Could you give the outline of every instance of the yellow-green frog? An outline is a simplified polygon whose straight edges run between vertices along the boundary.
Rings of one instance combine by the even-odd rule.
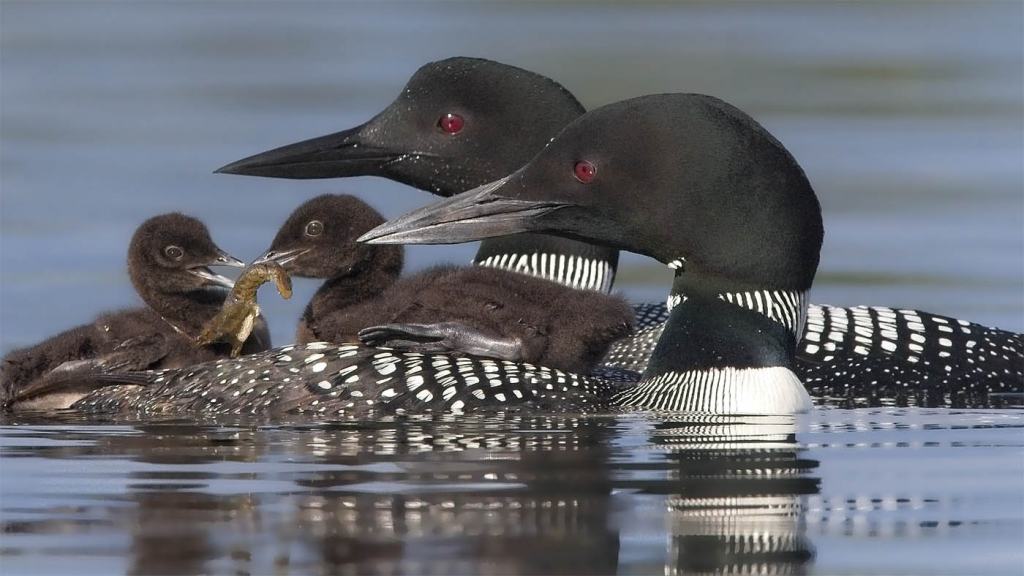
[[[195,341],[197,346],[206,345],[214,342],[225,341],[232,344],[231,357],[237,357],[253,328],[254,323],[260,312],[256,297],[259,287],[273,279],[279,293],[285,299],[289,299],[292,294],[291,280],[287,273],[279,264],[269,261],[252,264],[247,267],[235,283],[220,312],[204,325],[203,329]]]

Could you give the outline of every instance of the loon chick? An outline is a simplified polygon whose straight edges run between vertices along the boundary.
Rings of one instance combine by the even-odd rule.
[[[299,343],[322,341],[338,343],[355,342],[360,337],[366,344],[392,346],[423,352],[460,352],[531,363],[574,372],[589,373],[604,355],[611,343],[632,332],[632,310],[623,299],[598,292],[573,290],[548,281],[510,271],[480,267],[439,266],[401,279],[402,248],[394,246],[376,246],[356,243],[358,237],[386,220],[375,210],[357,197],[346,195],[322,195],[299,206],[283,224],[262,260],[279,262],[289,274],[327,280],[311,300],[304,313],[296,336]]]
[[[676,303],[646,372],[638,383],[580,376],[529,364],[440,354],[400,353],[354,345],[307,344],[258,354],[240,362],[226,360],[175,371],[160,371],[131,375],[151,385],[100,389],[74,406],[80,410],[195,411],[209,414],[296,411],[335,416],[370,411],[464,411],[484,407],[586,411],[620,406],[727,414],[785,414],[807,410],[811,400],[793,370],[796,336],[805,314],[804,298],[816,271],[823,234],[819,204],[802,170],[779,142],[747,115],[717,99],[696,95],[669,94],[637,98],[599,108],[573,121],[530,163],[506,178],[420,210],[371,230],[363,239],[379,243],[458,242],[527,231],[560,233],[643,253],[669,264],[685,257],[688,266],[678,269],[672,292]],[[725,297],[748,292],[759,294],[756,302]]]
[[[446,197],[503,177],[531,160],[563,127],[585,111],[575,97],[561,85],[541,75],[494,61],[457,57],[426,64],[415,73],[396,100],[367,123],[345,131],[268,151],[224,166],[220,172],[288,178],[323,178],[365,175],[383,176]],[[942,372],[937,376],[953,387],[973,385],[995,389],[1024,378],[1021,356],[1024,341],[1016,334],[922,311],[876,307],[846,308],[811,304],[797,354],[796,372],[808,383],[848,380],[851,398],[900,400],[909,391],[933,385],[935,367]],[[618,250],[542,234],[527,233],[483,240],[473,262],[479,265],[523,272],[574,287],[609,292],[617,268]],[[635,305],[637,333],[616,343],[604,361],[607,366],[643,371],[661,333],[669,311],[664,303]],[[875,390],[863,391],[859,385],[862,370],[870,370],[877,380]]]
[[[16,400],[21,408],[65,406],[88,390],[91,384],[83,380],[77,388],[74,377],[88,368],[100,367],[110,370],[139,370],[182,367],[226,356],[228,350],[221,344],[199,348],[194,346],[191,337],[199,333],[201,325],[218,312],[233,281],[210,271],[209,266],[243,266],[241,262],[220,249],[213,241],[206,226],[196,219],[175,212],[147,219],[135,232],[130,242],[127,261],[130,280],[146,306],[101,314],[94,322],[70,329],[33,346],[13,351],[3,358],[0,374],[0,405]],[[266,324],[261,319],[255,333],[244,348],[249,353],[269,349],[270,341]]]

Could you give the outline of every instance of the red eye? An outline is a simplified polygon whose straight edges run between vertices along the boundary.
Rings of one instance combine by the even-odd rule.
[[[592,181],[596,174],[596,168],[592,163],[585,161],[578,161],[574,167],[574,174],[577,180],[583,183],[588,183]]]
[[[462,130],[464,125],[464,119],[458,114],[449,113],[442,116],[439,120],[438,125],[443,131],[449,134],[456,134]]]

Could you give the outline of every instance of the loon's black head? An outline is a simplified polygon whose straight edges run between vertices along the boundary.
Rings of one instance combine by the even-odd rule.
[[[353,196],[327,194],[311,199],[295,209],[280,228],[267,252],[259,261],[272,260],[280,264],[292,275],[314,278],[330,278],[360,271],[364,265],[376,260],[375,264],[380,265],[382,260],[396,261],[401,268],[402,251],[400,247],[371,246],[356,242],[360,235],[385,221],[382,215],[363,201]]]
[[[458,57],[425,64],[412,77],[395,101],[365,124],[336,133],[280,147],[224,166],[217,172],[285,178],[328,178],[367,175],[383,176],[445,197],[509,174],[527,162],[569,122],[585,111],[569,91],[546,77],[508,65],[482,59]]]
[[[688,275],[774,289],[807,290],[814,278],[823,234],[820,206],[801,168],[783,146],[747,114],[717,99],[703,95],[665,94],[630,99],[591,111],[570,124],[527,165],[503,179],[411,213],[373,230],[362,239],[377,243],[453,243],[530,231],[552,233],[646,254],[668,264],[682,259]]]
[[[217,172],[283,178],[326,178],[372,175],[391,179],[443,196],[450,196],[504,176],[524,165],[566,125],[585,111],[569,91],[549,78],[512,66],[482,59],[458,57],[427,64],[417,71],[394,102],[366,123],[340,132],[292,144],[252,156],[220,168]],[[491,238],[482,244],[474,262],[538,275],[570,286],[609,290],[618,260],[617,250],[566,239],[534,234],[522,234],[506,238]],[[565,270],[581,270],[590,265],[603,268],[602,282],[585,286]],[[535,256],[572,258],[562,268],[533,266]]]
[[[178,213],[170,213],[149,218],[135,231],[128,250],[128,263],[129,275],[136,290],[145,301],[149,302],[163,294],[182,294],[211,288],[221,291],[232,288],[233,283],[229,278],[212,273],[209,266],[226,266],[243,267],[243,263],[221,249],[214,243],[206,226],[198,219]]]

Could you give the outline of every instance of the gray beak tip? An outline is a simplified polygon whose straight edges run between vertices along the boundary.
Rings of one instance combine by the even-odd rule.
[[[227,253],[222,251],[218,256],[212,265],[219,266],[225,266],[239,268],[243,268],[247,265],[242,261]]]
[[[225,165],[218,168],[213,171],[214,174],[222,174],[245,175],[249,172],[246,170],[247,164],[246,158],[242,160],[236,161]]]

